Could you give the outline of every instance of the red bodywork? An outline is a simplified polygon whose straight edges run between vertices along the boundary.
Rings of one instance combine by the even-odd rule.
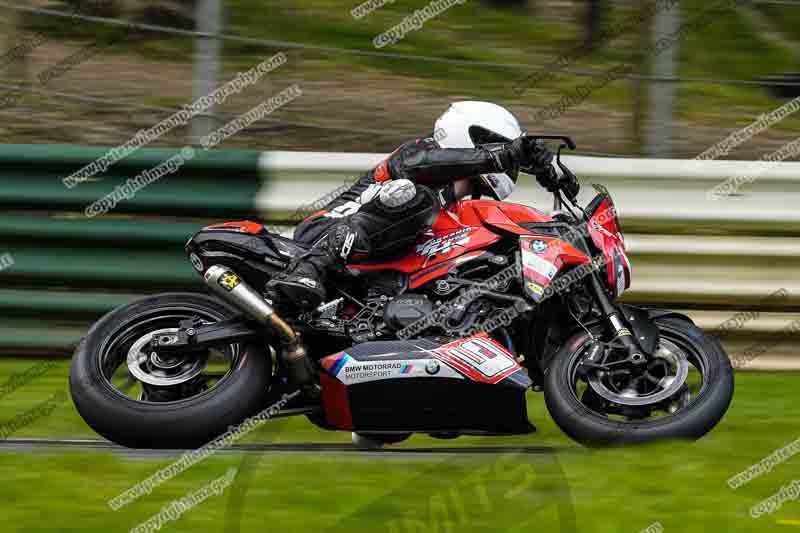
[[[248,221],[238,221],[234,222],[229,222],[209,225],[203,229],[208,230],[235,231],[240,233],[244,233],[256,235],[261,233],[264,229],[263,225],[256,222]]]
[[[459,419],[473,421],[475,390],[482,390],[480,411],[486,413],[482,423],[487,431],[502,418],[517,412],[524,403],[525,391],[533,384],[513,353],[484,332],[470,337],[420,347],[416,341],[367,342],[320,359],[320,383],[326,423],[334,428],[352,431],[375,430],[376,426],[394,430],[395,419],[419,421],[417,428],[406,428],[411,431],[430,428],[430,403],[407,398],[416,391],[427,391],[437,381],[448,387],[448,393],[440,398],[437,405],[450,413],[445,425]],[[510,417],[519,421],[521,429],[527,427],[527,415],[523,412]],[[474,385],[498,385],[502,386],[476,389]],[[497,410],[485,409],[487,405],[494,405]],[[391,418],[378,413],[393,413]]]
[[[575,279],[591,272],[595,267],[589,255],[548,230],[553,227],[522,227],[524,223],[543,224],[556,222],[539,210],[522,205],[495,201],[467,200],[456,203],[450,210],[442,211],[430,229],[416,243],[413,250],[401,259],[377,264],[351,264],[347,267],[354,271],[393,270],[409,275],[409,288],[413,289],[447,274],[455,267],[488,253],[486,248],[502,239],[502,233],[518,235],[526,296],[539,303],[564,281],[569,282],[569,270],[574,270]],[[513,354],[483,333],[416,353],[412,348],[404,359],[384,359],[384,355],[396,355],[394,344],[389,348],[393,353],[355,359],[343,351],[322,359],[320,381],[326,420],[329,425],[341,429],[359,431],[358,417],[367,417],[374,405],[366,409],[354,403],[349,391],[352,386],[369,387],[357,381],[381,380],[388,385],[412,377],[424,381],[442,378],[458,383],[462,381],[492,385],[502,382],[521,388],[520,399],[530,383],[522,371]],[[595,199],[589,221],[573,229],[584,228],[595,245],[600,249],[607,264],[609,286],[619,294],[629,285],[630,269],[618,220],[610,197],[603,195]],[[253,222],[228,222],[210,228],[252,234],[263,232],[263,226]],[[405,412],[406,419],[425,418],[427,411],[411,412],[401,403],[393,404],[388,400],[382,400],[384,409]],[[370,365],[382,368],[386,376],[373,377]],[[523,412],[518,426],[527,432],[527,415]],[[499,399],[497,412],[510,412]],[[366,429],[375,430],[374,421],[366,424]],[[376,341],[375,349],[379,351],[381,343]]]
[[[422,236],[409,254],[397,260],[380,263],[365,264],[351,263],[348,268],[355,271],[394,270],[409,274],[409,288],[413,289],[449,273],[454,267],[484,255],[486,247],[500,240],[499,230],[519,235],[526,294],[536,302],[541,301],[552,281],[559,273],[579,265],[586,265],[592,262],[590,257],[567,242],[551,235],[524,228],[520,224],[553,222],[552,218],[537,209],[518,204],[486,200],[464,200],[454,204],[449,210],[441,211],[430,230]],[[602,196],[588,223],[588,233],[595,245],[602,250],[607,264],[609,286],[619,295],[630,285],[630,267],[614,205],[609,196]],[[255,222],[242,221],[211,225],[207,228],[253,234],[263,232],[264,226]]]
[[[595,245],[603,252],[608,274],[608,283],[616,295],[620,296],[630,285],[631,279],[631,268],[626,253],[624,240],[614,204],[609,196],[603,196],[602,200],[591,216],[588,225],[588,232]]]
[[[415,288],[431,280],[447,274],[451,268],[480,256],[484,253],[483,249],[500,240],[500,236],[489,228],[494,227],[522,235],[532,233],[517,224],[528,222],[552,222],[552,218],[536,209],[518,204],[504,202],[480,200],[465,200],[456,203],[451,209],[441,212],[429,231],[422,236],[411,253],[400,259],[384,263],[363,265],[352,264],[348,267],[353,270],[395,270],[410,274],[409,287]]]
[[[550,234],[541,234],[519,225],[525,223],[541,223],[554,222],[551,217],[534,208],[512,203],[482,200],[466,200],[458,202],[449,210],[441,212],[430,230],[418,241],[413,251],[401,259],[377,264],[350,264],[351,270],[396,270],[409,274],[409,288],[413,289],[445,275],[456,266],[481,256],[486,247],[500,240],[497,230],[518,234],[520,238],[526,294],[536,302],[542,301],[553,279],[559,274],[579,265],[592,265],[591,257],[567,242]],[[630,285],[630,268],[613,202],[606,196],[602,196],[588,223],[588,235],[597,247],[602,250],[607,264],[609,286],[619,295]]]
[[[529,234],[520,238],[520,246],[525,293],[534,301],[538,303],[548,297],[551,291],[550,286],[556,276],[561,272],[575,266],[592,264],[591,258],[568,242],[550,235]]]

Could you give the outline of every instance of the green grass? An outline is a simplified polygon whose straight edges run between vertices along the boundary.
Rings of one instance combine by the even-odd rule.
[[[795,457],[735,491],[726,486],[727,479],[800,436],[796,406],[798,374],[738,373],[737,390],[732,409],[713,432],[696,443],[675,442],[646,447],[612,450],[588,450],[572,444],[549,419],[540,395],[529,395],[530,419],[540,428],[537,435],[502,439],[468,438],[442,442],[418,435],[399,446],[461,446],[519,444],[556,447],[557,455],[453,456],[276,454],[255,455],[221,454],[198,464],[119,512],[110,511],[105,502],[175,459],[128,457],[102,452],[0,452],[0,476],[5,482],[0,489],[5,521],[3,531],[102,532],[128,530],[158,512],[161,507],[223,475],[231,466],[240,469],[235,484],[221,496],[213,496],[163,530],[222,532],[229,498],[242,503],[242,532],[291,530],[352,532],[395,531],[473,531],[559,531],[559,510],[569,516],[573,508],[579,532],[639,531],[658,520],[666,531],[792,531],[791,527],[776,521],[800,519],[800,502],[786,502],[779,511],[754,521],[748,515],[749,508],[800,476],[800,458]],[[0,400],[0,418],[3,422],[67,388],[65,363]],[[320,431],[302,418],[280,420],[264,426],[251,440],[273,442],[348,442],[349,433]],[[95,437],[83,423],[69,402],[64,402],[52,414],[19,431],[14,437]],[[0,360],[0,383],[35,364],[28,360]]]

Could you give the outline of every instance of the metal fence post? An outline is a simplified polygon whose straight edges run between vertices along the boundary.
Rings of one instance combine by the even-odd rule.
[[[220,73],[220,55],[223,41],[216,37],[196,37],[195,42],[194,75],[193,90],[193,102],[209,94],[216,89]],[[215,36],[221,32],[222,24],[222,0],[198,0],[196,7],[196,17],[198,31]],[[197,144],[200,138],[214,130],[215,126],[213,117],[207,116],[195,116],[191,121],[190,143]],[[205,112],[213,114],[213,107],[209,107]]]
[[[647,121],[645,154],[651,157],[668,157],[671,153],[674,92],[674,86],[673,82],[651,81],[649,91],[650,112]],[[654,18],[653,43],[657,43],[659,39],[672,35],[679,30],[680,22],[680,10],[677,8],[657,11]],[[671,77],[675,75],[675,65],[677,56],[677,42],[654,56],[652,66],[653,74],[658,77]]]

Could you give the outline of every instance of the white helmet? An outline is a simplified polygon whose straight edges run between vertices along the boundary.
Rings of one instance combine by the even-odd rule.
[[[476,101],[464,101],[451,104],[448,110],[439,117],[435,124],[434,138],[442,148],[472,148],[479,144],[510,142],[523,134],[517,119],[506,109],[493,103]],[[482,182],[497,200],[502,200],[510,195],[516,182],[517,172],[512,172],[510,176],[508,173],[496,173],[480,175]]]

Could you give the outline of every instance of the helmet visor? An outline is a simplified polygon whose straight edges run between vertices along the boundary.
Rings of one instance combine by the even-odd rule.
[[[472,125],[468,130],[470,138],[476,146],[481,145],[499,143],[506,143],[511,142],[511,140],[497,133],[476,125]]]

